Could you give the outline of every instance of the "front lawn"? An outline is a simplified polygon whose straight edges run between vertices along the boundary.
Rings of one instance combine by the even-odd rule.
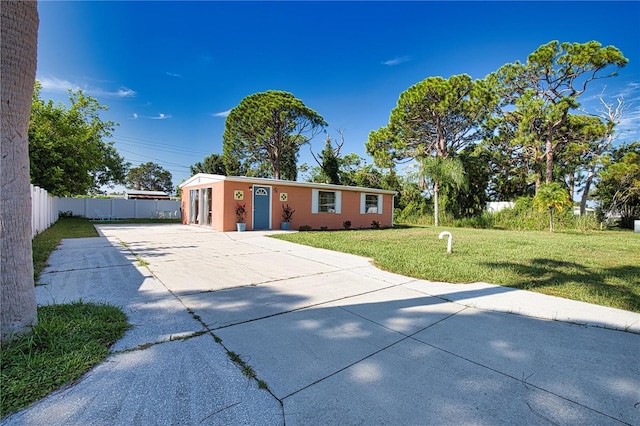
[[[103,361],[109,353],[109,347],[124,335],[129,326],[126,315],[117,307],[101,304],[75,302],[71,304],[44,306],[38,307],[38,323],[29,334],[25,334],[15,341],[4,346],[0,352],[0,375],[2,384],[0,416],[4,416],[33,403],[63,385],[78,379],[95,365]]]
[[[493,230],[458,228],[411,227],[400,229],[322,232],[318,231],[276,235],[273,237],[297,243],[370,257],[378,268],[396,273],[427,280],[457,283],[484,282],[503,285],[630,311],[640,312],[640,234],[630,232],[612,231],[595,232],[591,234]],[[446,230],[453,234],[453,253],[446,254],[446,238],[440,241],[437,235]]]
[[[127,318],[120,308],[104,304],[86,303],[79,301],[68,304],[41,306],[37,309],[38,323],[31,332],[21,336],[15,341],[2,345],[0,352],[0,381],[2,388],[1,394],[0,416],[5,416],[27,406],[40,399],[61,386],[75,381],[97,364],[105,359],[112,344],[122,337],[130,326],[127,322]],[[47,259],[63,238],[97,237],[98,233],[93,225],[87,218],[61,218],[48,229],[34,237],[32,242],[34,273],[36,281],[47,263]]]

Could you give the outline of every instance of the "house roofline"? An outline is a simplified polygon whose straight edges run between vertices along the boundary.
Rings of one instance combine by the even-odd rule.
[[[313,189],[346,190],[371,193],[397,195],[397,191],[386,190],[382,189],[330,184],[309,182],[303,182],[252,177],[238,176],[228,176],[200,173],[198,173],[180,184],[180,188],[195,184],[199,184],[212,183],[226,180],[231,182],[248,183],[271,185],[278,185],[276,184],[291,186],[312,188]]]

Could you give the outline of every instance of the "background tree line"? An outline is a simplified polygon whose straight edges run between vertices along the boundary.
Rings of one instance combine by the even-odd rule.
[[[541,190],[556,197],[552,208],[568,207],[579,194],[581,214],[585,213],[589,196],[599,201],[602,211],[610,216],[620,215],[626,225],[638,216],[637,181],[629,178],[637,167],[638,143],[629,143],[616,147],[616,129],[624,112],[624,100],[608,101],[600,94],[601,109],[585,112],[579,101],[594,80],[613,77],[628,61],[617,48],[593,41],[581,44],[553,41],[541,46],[528,56],[526,63],[506,64],[482,79],[473,80],[470,76],[429,77],[403,91],[385,126],[371,132],[364,146],[373,163],[353,153],[342,153],[346,133],[340,128],[332,139],[322,116],[288,92],[270,90],[245,97],[226,119],[221,153],[214,153],[189,167],[194,174],[199,172],[296,180],[301,172],[308,181],[398,190],[396,203],[400,220],[424,220],[427,214],[437,226],[443,216],[445,220],[477,217],[483,213],[487,201],[514,201],[521,197],[535,197]],[[173,191],[170,173],[152,161],[135,167],[125,162],[109,140],[117,123],[101,120],[99,113],[108,108],[80,90],[69,93],[70,107],[40,99],[41,85],[35,84],[29,130],[29,145],[32,182],[56,195],[76,195],[97,194],[106,186],[121,184],[134,189]],[[301,149],[309,149],[315,164],[298,164]],[[318,151],[314,138],[324,133],[322,149]]]
[[[98,100],[80,90],[69,90],[69,107],[41,99],[41,84],[36,80],[33,93],[28,132],[31,183],[45,189],[53,195],[60,196],[93,195],[103,194],[102,188],[121,184],[131,189],[152,190],[164,191],[171,194],[173,190],[171,173],[155,163],[149,162],[134,168],[119,154],[110,139],[117,124],[109,120],[105,121],[101,119],[100,112],[108,110],[107,106],[101,105]]]
[[[216,154],[216,173],[295,179],[301,170],[309,181],[392,189],[401,193],[396,202],[400,219],[411,220],[433,213],[433,224],[439,224],[440,214],[455,219],[477,217],[483,213],[487,201],[514,201],[521,197],[537,198],[532,205],[548,211],[571,210],[572,201],[580,194],[580,212],[585,214],[588,197],[596,197],[604,211],[622,215],[625,223],[638,216],[638,206],[632,194],[637,193],[637,182],[628,179],[629,173],[609,172],[611,166],[623,160],[636,164],[637,144],[622,145],[626,157],[614,149],[617,128],[624,109],[622,98],[609,103],[600,94],[601,110],[585,111],[579,101],[593,81],[613,77],[629,62],[617,48],[592,41],[585,43],[563,43],[552,41],[531,52],[525,63],[506,64],[482,79],[474,80],[465,74],[448,77],[429,77],[401,93],[387,125],[371,132],[365,146],[373,164],[354,154],[341,154],[345,133],[338,129],[339,139],[328,136],[323,118],[289,93],[273,91],[254,94],[244,99],[228,116],[223,137],[223,155]],[[630,185],[631,191],[606,196],[604,176],[617,180],[615,185]],[[302,146],[308,146],[316,164],[297,166],[297,159]],[[322,129],[327,134],[321,152],[313,151],[312,140]]]

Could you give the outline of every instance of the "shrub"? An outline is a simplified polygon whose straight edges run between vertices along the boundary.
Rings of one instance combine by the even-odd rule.
[[[373,220],[375,221],[372,221],[371,226],[372,229],[380,229],[380,223],[381,222]]]
[[[601,229],[601,224],[595,215],[584,215],[582,216],[576,216],[574,222],[575,229],[580,232],[585,233],[590,231],[599,230]]]
[[[282,205],[283,211],[282,215],[283,221],[284,222],[290,222],[295,211],[287,204],[286,206]]]
[[[480,215],[476,216],[467,218],[463,218],[454,220],[454,227],[461,227],[481,229],[488,229],[493,228],[495,220],[494,214],[488,212],[484,212]]]
[[[306,231],[311,231],[312,229],[312,227],[308,225],[302,225],[299,227],[299,231],[303,232]]]
[[[350,220],[347,220],[343,222],[343,225],[344,229],[348,229],[347,230],[351,228],[351,224],[352,225]]]

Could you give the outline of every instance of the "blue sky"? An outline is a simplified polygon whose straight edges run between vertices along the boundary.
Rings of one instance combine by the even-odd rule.
[[[623,95],[627,107],[619,142],[640,139],[640,2],[479,2],[212,2],[39,1],[40,20],[37,77],[43,84],[42,98],[66,102],[68,88],[80,88],[110,108],[101,117],[118,123],[113,136],[117,150],[134,166],[151,160],[172,172],[174,185],[189,177],[189,166],[212,153],[221,153],[225,115],[249,94],[273,89],[291,92],[327,120],[329,136],[337,137],[336,128],[343,129],[346,141],[342,154],[354,152],[372,163],[364,148],[369,132],[385,125],[401,92],[427,77],[469,74],[473,79],[482,78],[506,63],[525,61],[528,54],[551,40],[574,42],[596,41],[619,48],[630,61],[617,78],[594,81],[582,99],[583,107],[593,110],[595,96],[602,92],[612,101]],[[307,148],[302,148],[300,161],[314,165]],[[324,147],[322,134],[312,141],[315,152]]]

